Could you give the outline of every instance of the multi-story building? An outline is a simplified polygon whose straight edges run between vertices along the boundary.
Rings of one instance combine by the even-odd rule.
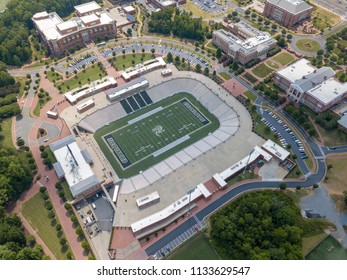
[[[302,59],[275,73],[274,84],[275,84],[286,91],[287,95],[292,101],[301,103],[306,105],[316,112],[321,112],[330,108],[342,100],[347,97],[347,83],[341,83],[333,78],[337,75],[336,74],[331,67],[322,67],[317,69],[310,65],[306,59]]]
[[[213,44],[219,47],[227,54],[234,59],[238,61],[242,64],[245,64],[251,60],[256,58],[265,59],[268,51],[272,49],[276,46],[277,41],[271,37],[269,33],[260,31],[257,29],[242,21],[232,24],[228,25],[228,31],[222,30],[214,31],[212,38]]]
[[[303,0],[266,0],[263,14],[268,18],[272,19],[286,27],[291,27],[296,24],[306,19],[310,18],[313,7]]]
[[[56,12],[47,13],[46,11],[35,14],[32,18],[40,37],[45,44],[47,44],[53,56],[60,56],[76,46],[83,46],[85,43],[99,39],[103,40],[106,37],[110,38],[116,36],[116,21],[109,15],[107,11],[102,10],[100,6],[95,2],[89,2],[75,7],[76,13],[81,16],[65,21],[63,21]]]

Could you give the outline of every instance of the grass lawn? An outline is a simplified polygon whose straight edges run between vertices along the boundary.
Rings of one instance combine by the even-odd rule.
[[[11,0],[0,0],[0,10],[3,10],[6,6],[6,4]]]
[[[45,106],[45,104],[51,100],[51,97],[49,96],[44,96],[43,98],[39,99],[33,111],[33,114],[38,117],[40,116],[40,111],[43,106]],[[40,100],[43,100],[43,102],[40,102]]]
[[[230,179],[227,182],[228,186],[232,186],[237,183],[243,181],[253,179],[255,179],[259,177],[258,175],[248,171],[247,169],[243,176],[242,174],[243,170],[240,174],[234,176]]]
[[[275,69],[279,69],[280,65],[276,62],[272,60],[268,60],[270,61],[266,61],[265,64],[269,67]]]
[[[232,77],[225,72],[220,72],[219,75],[225,79],[226,80],[232,79],[230,78]]]
[[[38,193],[34,196],[23,205],[22,213],[29,222],[33,228],[37,231],[40,237],[56,257],[58,259],[67,259],[66,253],[70,250],[68,249],[63,252],[60,244],[57,232],[54,225],[52,226],[51,222],[52,220],[48,218],[48,211],[44,205],[44,201],[40,193]],[[59,221],[57,217],[57,224]]]
[[[217,50],[217,47],[211,42],[210,42],[204,47],[211,49],[215,51]]]
[[[62,181],[61,184],[63,187],[63,189],[65,193],[65,197],[68,201],[72,201],[73,199],[73,197],[70,190],[67,182],[66,181]]]
[[[80,71],[77,75],[75,75],[68,80],[62,81],[58,83],[56,83],[56,87],[62,86],[60,92],[65,93],[72,89],[74,89],[84,85],[90,82],[100,79],[105,76],[104,74],[97,65],[93,65],[85,69],[85,73],[84,70]],[[75,78],[78,77],[78,79]]]
[[[51,64],[54,61],[51,59],[46,59],[48,60],[43,60],[34,62],[31,64],[26,65],[22,68],[34,68],[42,66]]]
[[[257,97],[256,95],[251,92],[251,91],[248,90],[242,94],[246,95],[253,103],[256,101]]]
[[[346,170],[347,166],[347,158],[338,158],[334,159],[334,155],[330,155],[327,160],[326,162],[327,166],[331,164],[332,168],[327,170],[327,175],[330,179],[324,182],[326,186],[327,184],[329,191],[330,189],[332,193],[337,194],[343,194],[343,191],[347,191],[347,187],[346,183],[347,179],[347,174]]]
[[[263,63],[260,64],[254,68],[252,69],[252,73],[261,78],[263,78],[272,73],[274,70],[268,67]]]
[[[149,60],[153,58],[152,53],[139,53],[131,54],[133,53],[129,54],[121,55],[116,56],[115,66],[116,70],[123,70],[130,67],[145,61]],[[142,59],[143,57],[143,61]]]
[[[55,72],[53,72],[50,70],[48,70],[46,75],[48,80],[53,83],[58,80],[62,79],[62,77],[59,73]]]
[[[320,45],[315,41],[308,39],[301,39],[296,42],[296,46],[301,50],[307,52],[311,52],[315,53],[320,49]]]
[[[331,236],[327,236],[311,253],[306,256],[307,261],[308,260],[347,260],[347,250],[343,248],[339,242]]]
[[[318,6],[314,6],[314,8],[311,17],[312,21],[314,24],[314,26],[321,30],[335,25],[341,21],[341,20],[340,16],[322,7]]]
[[[285,178],[299,178],[302,174],[302,173],[298,165],[296,165],[287,175]]]
[[[14,147],[12,141],[12,135],[11,130],[12,124],[12,120],[11,118],[7,118],[9,119],[2,120],[1,125],[2,129],[1,133],[3,136],[3,140],[0,141],[1,145],[5,148],[9,149],[13,149]]]
[[[161,101],[137,111],[98,130],[94,136],[101,149],[119,176],[123,176],[128,177],[136,174],[161,161],[171,155],[194,143],[214,131],[219,127],[219,121],[202,106],[194,97],[187,93],[178,93]],[[148,116],[141,118],[142,114],[150,112],[152,113]],[[141,119],[131,123],[130,122],[139,116]]]
[[[27,80],[27,78],[25,77],[14,77],[17,83],[18,81],[21,84],[20,89],[18,96],[21,97],[22,97],[24,93],[25,83]]]
[[[283,52],[279,54],[274,57],[273,56],[273,60],[277,61],[278,62],[283,66],[288,64],[294,61],[296,59],[293,56],[285,52]]]
[[[303,246],[302,248],[303,256],[305,256],[311,252],[325,237],[326,239],[327,234],[323,232],[324,233],[322,233],[308,237],[303,237]]]
[[[169,255],[168,255],[166,259],[171,260],[218,260],[220,259],[207,238],[201,233],[199,233],[192,237],[176,249]]]

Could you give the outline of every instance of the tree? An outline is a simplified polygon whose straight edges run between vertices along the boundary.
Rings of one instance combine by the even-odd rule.
[[[314,185],[313,183],[313,189],[317,189],[319,186],[319,185],[315,183]]]
[[[65,202],[64,207],[68,212],[72,210],[72,207],[70,203],[66,203]]]
[[[279,188],[283,191],[286,190],[287,186],[288,185],[284,182],[282,182],[279,184]]]
[[[31,248],[33,248],[36,244],[36,240],[34,236],[33,235],[29,235],[27,238],[27,245]]]
[[[297,185],[296,188],[297,191],[299,191],[303,188],[302,187],[301,185]]]
[[[333,165],[332,164],[328,164],[327,168],[328,168],[329,171],[332,167],[333,169]]]
[[[346,208],[347,206],[347,191],[342,192],[344,193],[344,201]]]
[[[133,29],[129,28],[127,30],[127,34],[126,32],[127,36],[131,37],[132,35],[132,30]]]
[[[291,144],[287,144],[287,149],[291,149]]]
[[[239,62],[235,60],[235,62],[234,60],[231,66],[232,70],[236,71],[239,67],[238,63]]]
[[[155,49],[153,47],[151,50],[152,55],[154,55],[155,51]]]
[[[61,231],[62,227],[60,224],[57,224],[55,227],[55,228],[57,232]]]
[[[83,235],[84,233],[81,227],[77,227],[75,231],[75,233],[79,236]]]
[[[215,248],[221,259],[238,259],[242,260],[257,259],[303,259],[302,252],[302,236],[304,227],[300,213],[300,209],[297,207],[292,199],[282,192],[266,190],[266,191],[253,192],[244,195],[221,209],[210,217],[211,227],[211,231],[210,235]]]
[[[17,143],[16,141],[17,146],[21,147],[24,146],[25,142],[22,138],[21,138],[17,140]]]
[[[267,135],[271,133],[271,130],[269,126],[265,126],[264,131],[266,135],[267,133]]]
[[[87,241],[85,240],[84,239],[81,243],[82,248],[85,250],[89,250],[90,248],[90,247]]]
[[[319,56],[322,56],[324,54],[324,50],[323,49],[319,49],[317,52],[318,57]]]
[[[293,160],[296,160],[297,159],[297,155],[295,154],[292,155]]]
[[[59,241],[59,242],[62,247],[66,246],[67,242],[67,241],[65,237],[61,237]]]
[[[207,67],[205,67],[204,71],[204,75],[208,76],[209,74],[209,68]]]
[[[170,51],[167,55],[167,61],[168,63],[172,63],[173,61],[173,56],[171,52]]]
[[[216,51],[216,58],[219,58],[217,59],[221,58],[222,54],[222,50],[218,47]]]
[[[195,69],[196,72],[199,73],[200,73],[202,68],[200,64],[196,64]]]

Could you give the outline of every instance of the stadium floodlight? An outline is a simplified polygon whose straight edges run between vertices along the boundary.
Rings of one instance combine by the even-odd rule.
[[[244,174],[249,163],[251,156],[254,151],[254,150],[253,148],[249,154],[249,158],[248,156],[247,162],[244,169],[242,173],[242,177],[244,177]]]
[[[190,213],[190,209],[191,195],[195,190],[195,188],[192,188],[187,190],[187,195],[189,195],[188,210],[187,214],[189,217]]]

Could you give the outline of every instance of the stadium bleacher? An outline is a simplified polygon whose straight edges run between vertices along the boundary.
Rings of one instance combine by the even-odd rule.
[[[140,107],[142,108],[146,106],[146,104],[142,97],[138,94],[135,94],[134,97]]]
[[[128,115],[129,114],[134,111],[132,109],[131,107],[128,103],[126,99],[121,100],[120,102],[122,106]]]
[[[139,106],[137,103],[133,97],[134,96],[130,96],[127,98],[126,99],[130,105],[133,110],[134,111],[135,111],[141,108]]]
[[[148,106],[149,105],[153,103],[153,102],[146,91],[142,91],[141,93],[140,91],[140,94]]]

